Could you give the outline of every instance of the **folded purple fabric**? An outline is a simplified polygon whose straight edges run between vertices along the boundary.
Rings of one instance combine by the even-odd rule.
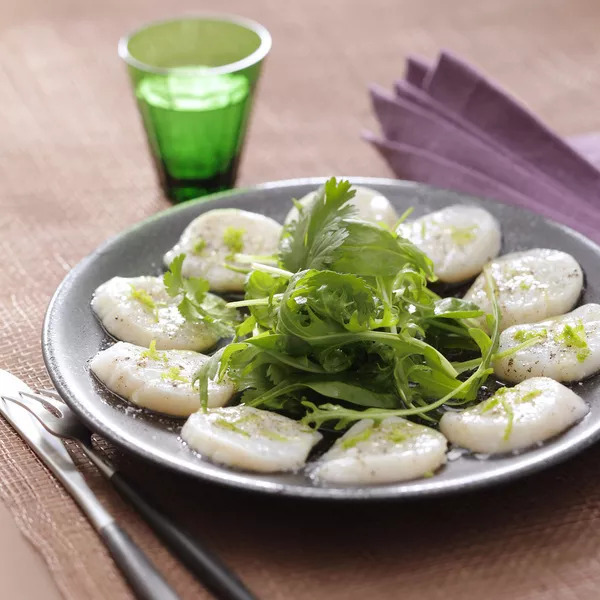
[[[570,146],[577,152],[598,168],[600,165],[600,133],[596,132],[585,134],[571,137],[567,140]]]
[[[571,193],[569,189],[514,152],[507,148],[498,140],[479,129],[429,96],[426,92],[412,85],[407,81],[399,80],[394,83],[395,94],[398,99],[403,100],[411,104],[416,104],[426,111],[446,121],[453,123],[459,128],[472,137],[477,138],[500,155],[508,157],[511,161],[522,169],[526,170],[539,179],[545,180],[547,184],[568,195]],[[511,172],[506,172],[504,176],[508,183],[511,178]],[[430,130],[428,134],[435,138],[437,134],[434,130]]]
[[[400,178],[413,180],[451,190],[459,191],[478,196],[498,199],[509,204],[524,207],[569,226],[600,242],[598,223],[600,219],[587,211],[575,210],[564,211],[550,204],[535,201],[498,181],[470,168],[423,149],[379,138],[366,131],[362,136],[372,144]]]
[[[430,70],[430,65],[425,61],[415,56],[407,57],[405,78],[407,82],[418,88],[422,87],[427,76]]]
[[[448,53],[442,53],[435,68],[429,72],[423,84],[428,95],[478,128],[550,176],[562,183],[582,198],[600,202],[600,172],[522,105],[470,66]]]
[[[526,207],[569,225],[600,241],[600,172],[580,151],[587,155],[594,153],[600,160],[600,138],[581,138],[568,143],[550,130],[516,101],[463,62],[444,52],[434,67],[419,58],[411,57],[407,60],[405,79],[394,84],[395,96],[376,86],[371,87],[372,103],[384,135],[383,139],[368,133],[365,137],[387,161],[398,176],[478,195],[487,196]]]
[[[489,144],[478,136],[449,119],[426,108],[387,93],[382,88],[371,86],[372,103],[386,140],[399,141],[437,154],[497,180],[515,190],[533,198],[560,204],[577,200],[565,189],[551,180],[528,168],[526,163],[520,157]]]

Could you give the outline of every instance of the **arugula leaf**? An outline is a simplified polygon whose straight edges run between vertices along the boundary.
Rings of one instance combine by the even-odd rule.
[[[348,181],[330,178],[317,192],[312,202],[307,206],[296,204],[299,214],[298,218],[284,226],[279,249],[279,260],[282,267],[294,273],[306,269],[321,269],[332,260],[333,252],[344,240],[349,235],[342,221],[352,216],[357,211],[349,202],[355,194]]]
[[[395,404],[394,394],[379,393],[359,385],[321,376],[305,376],[301,378],[295,376],[293,381],[289,379],[285,379],[267,391],[252,400],[249,404],[256,407],[271,402],[277,397],[289,395],[299,390],[310,389],[326,397],[344,401],[361,406],[386,408],[391,409]]]

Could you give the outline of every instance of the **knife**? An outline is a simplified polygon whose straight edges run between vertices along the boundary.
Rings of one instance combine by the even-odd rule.
[[[104,541],[115,561],[139,600],[179,600],[179,596],[160,574],[155,566],[102,505],[77,469],[65,447],[59,439],[46,432],[24,408],[0,399],[0,413],[13,427],[30,447],[59,480],[74,499]],[[21,380],[6,371],[0,370],[0,396],[17,396],[21,392],[33,393],[31,389]]]

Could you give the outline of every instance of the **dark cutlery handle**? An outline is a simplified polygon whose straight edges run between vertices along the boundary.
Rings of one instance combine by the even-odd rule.
[[[111,553],[117,565],[121,570],[139,600],[180,600],[179,596],[163,578],[149,559],[121,527],[114,521],[100,529],[100,533]]]
[[[116,472],[111,476],[111,481],[120,493],[135,506],[155,532],[162,540],[216,597],[221,600],[258,600],[235,575],[211,551],[204,547],[196,540],[183,531],[172,521],[146,501],[120,473]]]

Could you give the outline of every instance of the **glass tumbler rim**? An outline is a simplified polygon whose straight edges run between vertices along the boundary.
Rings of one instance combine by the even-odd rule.
[[[120,38],[118,45],[118,54],[127,64],[140,70],[159,75],[168,75],[175,72],[179,75],[197,76],[200,72],[204,75],[219,75],[237,72],[257,64],[266,57],[272,47],[272,38],[267,28],[255,21],[242,16],[219,13],[194,13],[175,18],[170,18],[148,22]],[[133,57],[129,51],[129,42],[134,36],[148,28],[154,26],[186,20],[210,20],[227,22],[242,26],[258,35],[260,40],[259,47],[246,57],[228,64],[212,67],[160,67],[143,62]]]

